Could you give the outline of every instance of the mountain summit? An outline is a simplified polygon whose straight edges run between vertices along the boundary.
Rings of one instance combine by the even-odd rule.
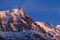
[[[24,40],[60,40],[60,33],[59,33],[58,27],[55,28],[51,27],[52,26],[50,23],[38,22],[33,20],[34,20],[24,12],[23,8],[22,7],[19,7],[11,10],[12,10],[0,11],[0,35],[1,36],[0,39],[8,40],[11,39],[11,40],[17,40],[18,39],[18,40],[23,40],[24,39]],[[9,36],[7,37],[7,36]],[[11,38],[11,37],[13,37]],[[12,38],[14,38],[12,39]],[[12,35],[13,34],[13,35]]]

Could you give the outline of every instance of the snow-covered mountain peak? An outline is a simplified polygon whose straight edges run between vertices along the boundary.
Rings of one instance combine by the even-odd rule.
[[[25,13],[22,7],[19,7],[11,10],[12,10],[0,11],[0,33],[1,35],[0,36],[3,37],[5,39],[6,38],[6,40],[9,38],[13,40],[12,38],[14,37],[15,38],[15,35],[17,39],[19,39],[20,40],[21,39],[22,40],[22,39],[25,39],[25,36],[26,38],[30,38],[29,40],[40,40],[41,39],[41,40],[60,40],[59,37],[60,37],[59,27],[56,27],[54,28],[52,27],[51,23],[37,22],[37,21],[35,21],[31,17]],[[12,36],[12,38],[10,38],[10,35]],[[10,34],[10,35],[7,35],[7,34]],[[21,36],[18,36],[18,35],[21,35]],[[36,37],[37,39],[34,39]],[[21,33],[23,34],[21,35]],[[6,38],[8,36],[8,38]],[[28,39],[26,39],[26,40],[28,40]],[[28,32],[28,31],[30,31]],[[12,35],[12,34],[14,34]],[[25,34],[27,34],[25,35]],[[31,37],[33,37],[31,38]],[[2,33],[2,34],[1,33]],[[5,35],[6,34],[6,35]],[[22,38],[21,38],[22,37]],[[40,38],[40,39],[39,38]]]

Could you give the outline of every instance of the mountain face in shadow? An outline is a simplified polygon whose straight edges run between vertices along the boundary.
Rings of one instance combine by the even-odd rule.
[[[60,40],[60,36],[59,29],[60,27],[55,27],[57,28],[50,27],[53,26],[49,23],[40,22],[34,21],[31,17],[26,14],[22,8],[23,7],[18,7],[18,8],[10,10],[2,11],[0,11],[0,37],[1,35],[0,39],[1,38],[5,40],[16,40],[14,39],[18,40],[16,39],[20,40],[24,40],[22,39],[27,40]],[[13,35],[12,36],[12,34],[13,34]],[[7,38],[7,36],[8,36],[8,37]]]

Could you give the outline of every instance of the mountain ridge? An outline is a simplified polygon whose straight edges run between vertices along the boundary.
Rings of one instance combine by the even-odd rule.
[[[18,8],[10,10],[6,11],[8,10],[4,11],[0,11],[0,32],[22,32],[20,31],[25,32],[29,30],[33,30],[39,32],[40,33],[39,37],[40,35],[42,37],[41,40],[42,40],[42,38],[45,40],[59,40],[60,35],[59,31],[59,27],[54,27],[56,28],[50,27],[53,26],[49,23],[39,22],[35,21],[29,16],[25,13],[22,7],[18,7]],[[34,35],[36,33],[31,34]],[[32,32],[31,31],[31,33],[32,33]],[[30,36],[30,35],[29,34],[29,36]],[[45,37],[43,37],[43,36],[44,36]],[[59,38],[56,38],[57,37]]]

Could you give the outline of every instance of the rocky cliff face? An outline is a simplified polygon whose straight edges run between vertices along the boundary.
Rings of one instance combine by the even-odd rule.
[[[18,40],[20,40],[20,39],[23,40],[24,39],[24,40],[60,40],[59,36],[60,37],[60,34],[58,29],[58,27],[54,28],[52,28],[50,23],[44,23],[44,22],[36,22],[36,21],[34,21],[32,18],[25,13],[24,10],[21,7],[19,7],[15,9],[12,9],[12,10],[7,10],[7,11],[0,11],[0,33],[1,35],[0,36],[3,37],[5,40],[8,40],[10,38],[11,40],[13,40],[12,38],[9,37],[9,35],[14,37],[14,40],[15,40],[15,38],[18,38],[16,40],[18,39]],[[21,32],[23,32],[23,34],[22,34],[23,36],[21,36]],[[6,34],[10,34],[6,36]],[[27,37],[27,39],[24,38]],[[6,37],[8,36],[9,38]],[[28,30],[30,31],[28,32]],[[11,34],[10,32],[12,32]],[[26,33],[25,35],[24,33]],[[13,36],[13,35],[15,35],[15,36]],[[12,35],[12,34],[14,34]],[[21,37],[23,37],[21,38]],[[31,38],[31,37],[33,37]],[[20,36],[19,36],[20,35]],[[4,36],[5,36],[5,37]],[[1,38],[2,39],[2,38]],[[36,38],[36,39],[35,39]]]

